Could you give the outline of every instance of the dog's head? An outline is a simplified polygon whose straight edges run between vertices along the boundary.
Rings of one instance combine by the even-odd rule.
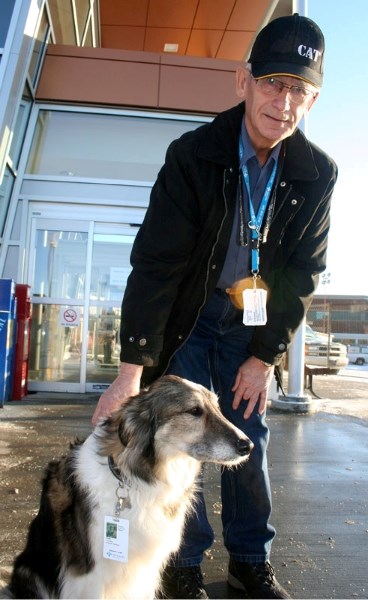
[[[221,413],[218,406],[217,396],[202,386],[175,376],[164,376],[152,384],[150,388],[131,398],[123,406],[96,429],[102,455],[111,454],[116,458],[121,455],[130,472],[148,481],[152,479],[160,463],[171,460],[180,455],[186,455],[198,461],[213,462],[226,465],[235,465],[248,459],[253,445],[247,436],[227,420]]]

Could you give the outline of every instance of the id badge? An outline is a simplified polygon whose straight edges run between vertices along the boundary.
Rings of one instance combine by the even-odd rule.
[[[129,522],[127,519],[105,516],[104,523],[104,533],[103,554],[104,558],[121,562],[126,563],[128,562],[128,551],[129,529]]]
[[[265,325],[267,321],[266,303],[267,299],[267,291],[261,288],[255,288],[251,289],[247,289],[243,290],[243,324],[250,326],[254,326]]]

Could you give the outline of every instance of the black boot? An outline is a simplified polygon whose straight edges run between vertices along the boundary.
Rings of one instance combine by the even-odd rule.
[[[167,566],[162,574],[161,587],[161,598],[174,599],[209,599],[203,585],[203,579],[201,570],[199,566],[185,567],[177,567]]]
[[[278,582],[274,574],[274,569],[268,561],[264,563],[250,563],[240,562],[230,559],[228,574],[228,582],[229,586],[245,592],[245,598],[258,599],[288,599],[290,597],[286,591]]]

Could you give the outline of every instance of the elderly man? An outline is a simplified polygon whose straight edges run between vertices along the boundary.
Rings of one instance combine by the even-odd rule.
[[[228,582],[251,598],[288,598],[288,594],[276,580],[269,558],[275,530],[269,522],[271,511],[271,496],[266,457],[269,434],[265,417],[267,393],[271,380],[310,304],[318,282],[318,276],[325,268],[330,202],[338,170],[332,159],[307,140],[297,126],[316,101],[323,78],[324,37],[313,20],[295,14],[272,21],[257,35],[248,63],[237,70],[236,85],[241,104],[217,116],[214,121],[184,135],[169,146],[165,161],[152,190],[150,204],[132,250],[132,268],[122,305],[120,374],[100,400],[93,421],[107,414],[128,396],[137,393],[142,382],[147,384],[164,372],[180,375],[217,391],[222,413],[245,432],[255,444],[249,464],[234,471],[225,470],[221,476],[223,538],[229,557]],[[188,521],[180,553],[172,559],[163,576],[163,593],[170,598],[206,598],[200,566],[204,551],[213,543],[213,532],[207,520],[203,494],[199,494],[196,511]]]

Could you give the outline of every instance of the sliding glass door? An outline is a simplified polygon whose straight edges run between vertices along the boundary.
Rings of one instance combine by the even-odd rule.
[[[129,257],[137,228],[129,225],[79,220],[36,218],[32,220],[30,264],[32,300],[31,342],[29,372],[29,389],[79,392],[104,390],[115,377],[118,369],[120,348],[119,343],[120,306],[130,268]]]

